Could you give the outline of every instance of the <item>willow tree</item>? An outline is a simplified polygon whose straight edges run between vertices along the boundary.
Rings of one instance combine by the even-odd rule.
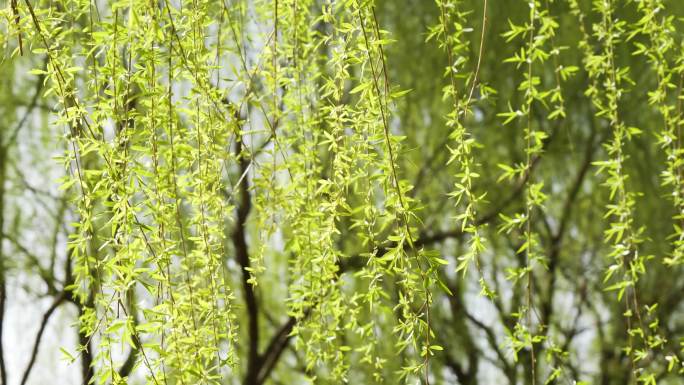
[[[684,4],[677,0],[533,0],[500,2],[483,0],[390,1],[352,0],[159,1],[11,0],[3,11],[3,90],[8,122],[26,116],[0,135],[0,178],[6,185],[8,166],[22,150],[17,144],[32,126],[43,126],[53,137],[42,146],[64,148],[58,159],[65,171],[60,181],[62,219],[73,218],[71,226],[56,226],[54,247],[63,247],[63,272],[17,241],[33,229],[4,223],[7,248],[32,258],[28,268],[9,267],[1,250],[3,295],[12,297],[4,276],[40,273],[55,301],[45,314],[21,383],[28,383],[46,322],[63,302],[78,305],[78,346],[61,348],[68,362],[81,361],[83,383],[214,384],[356,383],[671,384],[682,382],[684,352],[684,154],[681,141],[684,70]],[[19,80],[32,77],[39,87],[29,109],[15,102]],[[39,99],[49,107],[49,121],[27,119]],[[13,369],[0,364],[3,383]]]

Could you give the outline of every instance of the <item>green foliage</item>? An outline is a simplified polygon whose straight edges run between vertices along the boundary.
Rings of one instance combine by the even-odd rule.
[[[79,306],[79,348],[63,351],[73,361],[91,355],[94,375],[84,382],[169,384],[358,383],[536,383],[675,384],[683,373],[681,272],[684,265],[684,189],[681,137],[684,70],[682,20],[684,5],[674,0],[528,0],[502,3],[484,0],[437,0],[433,2],[351,0],[155,1],[12,1],[2,12],[4,28],[0,43],[6,52],[1,65],[39,79],[41,97],[51,103],[51,135],[66,148],[58,159],[65,171],[60,190],[71,214],[64,276],[51,290]],[[5,182],[6,157],[16,138],[2,135],[0,145],[0,180]],[[0,249],[3,275],[10,272]]]

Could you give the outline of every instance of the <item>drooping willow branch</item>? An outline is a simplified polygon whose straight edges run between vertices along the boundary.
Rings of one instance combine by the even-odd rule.
[[[58,102],[54,119],[70,148],[60,160],[69,172],[62,184],[78,219],[69,236],[69,302],[80,303],[80,340],[87,378],[91,364],[95,383],[122,382],[137,376],[150,383],[215,384],[236,380],[261,385],[273,377],[283,381],[444,382],[448,371],[465,381],[477,380],[478,353],[495,363],[512,383],[521,371],[531,383],[582,379],[568,358],[588,298],[560,285],[581,289],[564,274],[573,261],[585,258],[584,248],[610,249],[613,258],[607,274],[619,298],[626,297],[628,349],[634,372],[644,382],[654,378],[663,341],[651,306],[645,311],[637,296],[648,258],[638,253],[649,245],[636,225],[638,198],[630,183],[630,138],[639,132],[626,124],[630,114],[622,110],[629,82],[622,52],[630,52],[629,37],[656,78],[647,109],[659,112],[665,122],[657,137],[667,156],[662,186],[673,192],[672,207],[681,210],[680,97],[682,77],[671,18],[656,15],[665,3],[653,0],[632,5],[642,19],[629,26],[616,2],[595,1],[587,19],[576,1],[533,0],[512,3],[509,26],[503,36],[496,34],[502,15],[488,1],[442,0],[430,5],[429,40],[437,41],[438,66],[447,68],[418,98],[441,95],[446,103],[428,106],[397,86],[407,71],[393,46],[392,21],[379,10],[397,8],[392,2],[307,0],[110,2],[24,0],[22,7],[13,1],[11,24],[28,52],[48,62],[33,72],[46,80],[45,96]],[[601,232],[601,221],[586,225],[586,189],[602,201],[589,178],[597,140],[604,137],[602,123],[610,134],[605,161],[599,163],[608,186],[606,247],[586,232]],[[478,283],[465,273],[472,264],[498,324],[490,325],[471,307]],[[414,154],[423,143],[418,128],[428,128],[439,134],[440,152],[424,160]],[[557,297],[569,293],[580,307],[571,327],[561,324]],[[562,12],[568,7],[580,20],[578,46],[559,46],[569,35],[557,38],[570,23]],[[671,252],[662,261],[679,266],[682,230],[676,227]],[[419,107],[417,122],[403,120],[404,97]],[[464,338],[467,354],[446,345],[453,334]],[[565,150],[581,140],[583,154],[565,156]],[[506,50],[508,67],[491,62]],[[417,169],[417,187],[404,180]],[[497,296],[499,289],[510,290],[511,298]],[[584,24],[597,18],[589,35]],[[596,117],[587,117],[591,99]],[[609,302],[598,305],[614,315]],[[437,171],[434,162],[449,158]],[[504,174],[496,181],[497,163]]]

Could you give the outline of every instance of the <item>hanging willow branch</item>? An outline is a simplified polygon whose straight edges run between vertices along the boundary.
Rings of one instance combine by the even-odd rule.
[[[678,7],[673,1],[525,0],[503,5],[484,0],[442,0],[414,5],[420,21],[399,3],[364,0],[151,1],[13,0],[2,15],[8,28],[0,42],[14,56],[46,64],[33,70],[44,98],[54,104],[50,122],[68,148],[59,159],[67,174],[60,181],[75,223],[68,230],[66,277],[61,283],[40,270],[51,292],[59,293],[46,314],[22,382],[28,382],[48,319],[65,300],[79,305],[79,344],[71,360],[82,359],[85,382],[169,384],[363,383],[440,383],[484,381],[478,361],[487,359],[509,383],[581,383],[590,377],[577,368],[586,349],[575,337],[589,327],[603,344],[600,357],[629,374],[621,380],[651,384],[682,368],[675,309],[662,316],[651,287],[666,267],[675,287],[684,252],[681,130],[684,69]],[[653,199],[641,195],[640,188],[668,191],[667,225],[675,228],[668,241],[652,241],[660,227],[645,227]],[[3,150],[3,170],[39,101],[37,92]],[[638,179],[641,159],[649,159],[662,177],[655,188],[648,177]],[[662,148],[662,158],[634,148],[645,144]],[[677,310],[681,299],[662,294],[662,301]],[[441,69],[435,74],[414,64],[427,63]],[[603,157],[596,162],[598,142],[605,139]],[[579,309],[562,309],[568,297]]]

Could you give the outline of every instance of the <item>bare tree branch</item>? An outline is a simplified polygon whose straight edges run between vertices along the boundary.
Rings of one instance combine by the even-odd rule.
[[[63,290],[54,300],[51,305],[44,314],[37,334],[35,340],[29,362],[25,370],[20,385],[26,385],[28,378],[35,363],[37,356],[42,337],[44,333],[45,329],[50,318],[56,309],[62,304],[65,299],[66,295]]]
[[[6,270],[5,257],[3,247],[4,234],[5,200],[5,185],[7,165],[7,148],[1,136],[0,139],[0,379],[3,385],[7,385],[7,375],[4,354],[4,347],[2,339],[3,335],[6,303],[7,296],[6,275]]]
[[[260,385],[264,383],[276,365],[282,353],[287,346],[291,338],[290,334],[297,321],[295,317],[291,316],[281,327],[277,333],[273,337],[271,341],[262,356],[260,360],[262,364],[255,384]]]
[[[251,197],[249,191],[249,183],[248,178],[245,178],[239,186],[240,196],[239,202],[237,206],[237,216],[236,225],[232,235],[232,238],[235,249],[237,261],[241,268],[243,292],[247,309],[249,343],[247,361],[247,369],[244,384],[256,384],[260,363],[258,351],[259,341],[259,320],[258,307],[253,286],[250,282],[250,262],[246,240],[245,223],[251,209]],[[243,145],[241,136],[237,141],[236,154],[240,159],[240,174],[244,174],[249,166],[249,161],[241,154]]]

